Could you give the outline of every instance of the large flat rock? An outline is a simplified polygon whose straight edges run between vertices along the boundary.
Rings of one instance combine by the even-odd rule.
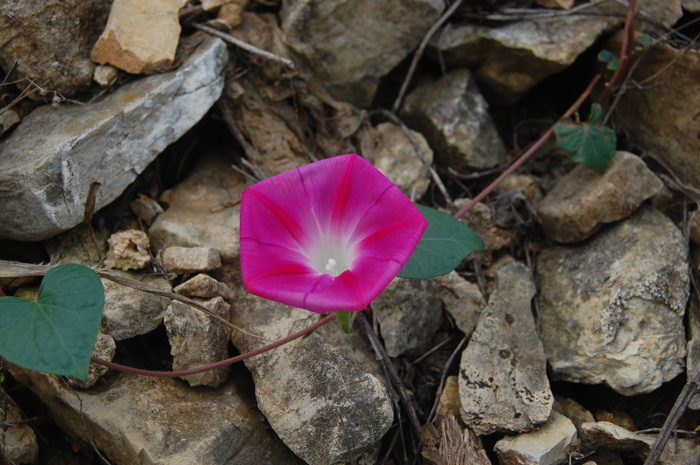
[[[10,136],[0,144],[0,202],[4,206],[0,212],[0,239],[35,241],[46,239],[82,223],[89,189],[93,182],[101,183],[96,198],[96,208],[100,209],[118,197],[157,155],[199,121],[219,97],[223,87],[222,70],[228,58],[226,46],[220,39],[205,38],[177,71],[141,79],[124,86],[97,103],[86,105],[42,106],[27,116]]]

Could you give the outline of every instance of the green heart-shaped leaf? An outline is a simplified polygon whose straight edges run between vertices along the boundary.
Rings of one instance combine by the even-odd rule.
[[[36,300],[25,300],[14,297],[0,297],[0,355],[10,362],[25,368],[49,373],[74,376],[83,380],[87,379],[90,358],[93,351],[101,321],[104,302],[104,292],[101,280],[93,270],[85,266],[74,264],[65,264],[52,269],[44,277]]]
[[[432,208],[421,205],[416,205],[429,223],[427,228],[413,254],[397,276],[405,278],[429,278],[446,274],[455,269],[470,252],[478,250],[483,250],[484,246],[482,241],[477,234],[459,220],[447,214]]]
[[[602,124],[603,112],[599,104],[592,104],[588,123],[578,123],[568,120],[563,120],[554,125],[554,130],[558,144],[569,153],[573,161],[584,164],[597,172],[602,173],[615,154],[616,144],[616,136],[614,131]]]

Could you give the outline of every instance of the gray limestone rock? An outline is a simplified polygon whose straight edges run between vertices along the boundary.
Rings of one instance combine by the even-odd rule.
[[[193,389],[176,379],[148,377],[126,373],[120,373],[110,377],[105,385],[93,390],[77,391],[67,386],[54,376],[12,368],[13,376],[34,391],[48,407],[52,417],[61,428],[72,436],[92,443],[115,464],[161,465],[166,464],[231,465],[258,465],[262,463],[272,463],[282,465],[302,465],[271,431],[254,405],[254,400],[239,387],[246,384],[246,379],[232,379],[216,389]]]
[[[103,279],[105,299],[101,332],[111,336],[116,342],[152,331],[162,324],[165,311],[170,303],[169,299],[146,292],[134,289]],[[141,276],[124,272],[114,273],[133,279],[139,279],[148,285],[168,292],[172,290],[168,281],[163,278],[155,276]]]
[[[515,101],[544,78],[560,71],[572,64],[578,56],[590,47],[600,35],[619,24],[619,18],[607,14],[598,16],[580,15],[560,15],[531,20],[510,22],[498,27],[483,26],[472,23],[449,24],[432,38],[428,52],[434,56],[439,55],[448,66],[455,68],[468,67],[475,70],[478,80],[499,94],[506,103]]]
[[[200,310],[178,301],[172,301],[165,313],[164,319],[173,358],[173,371],[185,370],[210,364],[226,359],[228,355],[228,343],[230,336],[231,329],[220,321],[206,314]],[[203,372],[182,377],[191,386],[205,385],[211,387],[217,387],[225,381],[231,366],[225,366]],[[198,301],[205,307],[217,315],[228,321],[231,307],[220,297],[216,297],[207,301]]]
[[[393,411],[390,397],[383,383],[373,375],[366,372],[353,358],[362,354],[346,355],[344,346],[328,343],[319,333],[314,333],[244,361],[253,375],[258,407],[280,438],[300,457],[310,465],[328,465],[349,463],[374,464],[379,451],[380,441],[393,422]],[[232,331],[232,341],[241,352],[247,352],[298,331],[314,323],[319,318],[310,312],[286,306],[241,292],[237,299],[236,311],[232,312],[232,323],[264,338],[256,337],[236,331]],[[372,357],[365,357],[365,363],[376,362]]]
[[[0,213],[0,238],[30,241],[43,240],[75,226],[83,221],[86,201],[91,183],[100,182],[96,197],[96,208],[100,209],[120,195],[158,154],[187,131],[205,114],[218,98],[223,87],[222,69],[228,58],[226,46],[220,39],[209,38],[204,40],[176,71],[137,80],[120,88],[100,101],[87,105],[42,106],[28,115],[9,137],[0,143],[0,164],[4,167],[0,174],[0,200],[4,207]]]
[[[387,353],[393,358],[412,350],[426,349],[442,322],[442,315],[440,302],[436,294],[436,286],[432,280],[395,278],[383,292],[372,302],[372,308],[378,320]]]
[[[438,286],[437,295],[442,301],[447,312],[454,318],[456,326],[466,335],[471,335],[477,324],[479,316],[487,304],[485,299],[478,286],[462,278],[455,270],[447,274],[433,279]]]
[[[652,391],[681,372],[684,365],[685,347],[684,312],[689,293],[689,281],[684,240],[680,230],[664,215],[650,208],[642,208],[628,219],[605,228],[590,240],[574,247],[554,247],[544,250],[538,259],[537,267],[541,288],[539,299],[540,331],[546,354],[555,379],[594,384],[604,382],[623,395],[634,395]]]
[[[503,465],[557,465],[566,462],[571,447],[577,440],[577,431],[572,422],[564,416],[553,411],[547,421],[536,430],[514,436],[507,436],[496,443],[494,449],[499,459],[499,463]]]
[[[424,135],[435,154],[436,161],[459,171],[486,169],[493,167],[505,161],[505,147],[498,134],[488,111],[488,104],[479,92],[474,79],[469,71],[464,68],[449,73],[437,81],[421,85],[410,93],[405,100],[402,116],[409,125]]]
[[[535,293],[535,286],[530,270],[519,262],[501,267],[497,273],[497,288],[490,297],[489,303],[480,316],[477,327],[461,357],[459,387],[462,420],[480,436],[500,431],[525,432],[546,421],[552,409],[553,399],[546,373],[546,362],[541,344],[538,338],[530,303]]]
[[[406,57],[420,42],[424,34],[438,18],[445,7],[444,0],[399,0],[391,2],[379,2],[371,0],[292,0],[283,3],[282,15],[282,27],[294,49],[314,62],[330,92],[337,99],[350,102],[360,107],[366,107],[372,102],[379,80]]]
[[[567,243],[578,242],[591,236],[605,224],[627,217],[645,200],[653,196],[662,189],[663,184],[646,166],[640,158],[628,152],[618,151],[604,172],[598,173],[583,165],[579,165],[559,180],[555,186],[544,198],[536,209],[544,231],[548,238],[560,242]]]

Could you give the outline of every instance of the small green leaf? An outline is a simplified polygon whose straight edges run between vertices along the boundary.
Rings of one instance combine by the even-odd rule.
[[[614,71],[618,68],[620,60],[619,57],[614,54],[608,50],[601,50],[598,55],[598,60],[605,63],[608,70]]]
[[[638,51],[643,51],[647,49],[653,42],[653,38],[647,33],[643,33],[643,34],[635,39],[636,44],[638,45],[634,48]]]
[[[457,219],[447,214],[423,205],[416,205],[429,223],[428,227],[411,257],[400,272],[398,276],[405,278],[429,278],[446,274],[455,269],[470,252],[483,249],[483,243],[477,234]]]
[[[351,334],[351,319],[354,312],[336,312],[336,318],[345,334]]]
[[[573,161],[581,163],[598,172],[603,172],[605,168],[614,155],[616,147],[616,136],[613,130],[601,124],[603,113],[599,104],[593,104],[588,123],[578,123],[568,120],[558,122],[553,128],[559,145],[570,154]]]
[[[101,321],[104,302],[104,290],[100,279],[94,271],[87,267],[75,264],[65,264],[52,269],[44,277],[36,300],[25,300],[14,297],[0,297],[0,355],[10,362],[25,368],[54,374],[74,376],[83,380],[87,379],[90,358],[93,351]]]

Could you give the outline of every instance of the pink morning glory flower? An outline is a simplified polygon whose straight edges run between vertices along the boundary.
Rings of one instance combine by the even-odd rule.
[[[312,163],[267,179],[248,188],[243,192],[241,202],[240,253],[243,281],[247,291],[261,297],[319,313],[362,310],[381,293],[401,270],[412,254],[428,224],[421,213],[397,187],[367,161],[355,154],[347,154]]]

